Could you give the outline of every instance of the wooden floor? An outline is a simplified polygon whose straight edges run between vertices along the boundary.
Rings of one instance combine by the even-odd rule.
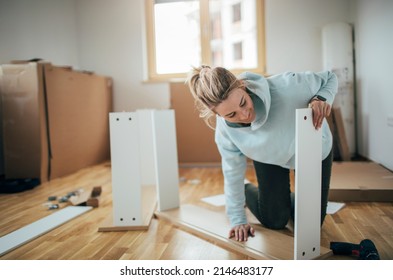
[[[47,197],[55,195],[59,197],[80,188],[89,189],[95,186],[102,186],[100,206],[78,217],[42,236],[4,255],[0,259],[22,260],[43,259],[74,259],[81,260],[90,259],[94,260],[105,259],[133,259],[156,260],[164,259],[201,260],[217,259],[221,260],[242,259],[248,259],[247,256],[225,249],[178,228],[169,223],[162,220],[153,219],[148,230],[142,231],[110,232],[97,232],[98,228],[112,212],[111,171],[109,162],[84,169],[74,174],[45,183],[32,190],[16,194],[0,194],[0,236],[4,235],[18,229],[52,213],[57,210],[48,210],[43,204],[47,203]],[[382,259],[393,260],[393,203],[372,203],[354,202],[345,204],[347,206],[334,215],[328,215],[322,228],[321,239],[321,245],[328,248],[331,241],[337,241],[358,243],[363,239],[368,238],[374,241]],[[180,182],[180,195],[181,203],[203,204],[201,198],[223,193],[223,179],[220,167],[179,168]],[[256,182],[252,166],[247,170],[247,176],[251,182]],[[333,256],[332,259],[355,259],[351,257]],[[68,206],[63,203],[60,208]]]

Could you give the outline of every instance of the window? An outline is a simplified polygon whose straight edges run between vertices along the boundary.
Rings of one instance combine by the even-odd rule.
[[[242,42],[238,42],[233,45],[234,52],[234,56],[233,57],[234,61],[237,61],[242,60],[243,56],[242,46]]]
[[[147,51],[149,80],[159,80],[164,81],[174,78],[185,78],[192,66],[198,66],[202,64],[225,67],[236,73],[246,70],[263,73],[265,68],[264,49],[263,0],[145,0],[146,8]]]
[[[236,22],[241,21],[241,3],[238,3],[232,6],[233,14],[233,22]]]

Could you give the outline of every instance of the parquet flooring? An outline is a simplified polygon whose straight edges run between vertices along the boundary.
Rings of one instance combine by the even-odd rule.
[[[80,216],[36,239],[0,257],[0,259],[23,260],[33,260],[37,259],[76,260],[122,259],[167,260],[182,259],[187,260],[213,260],[250,259],[240,253],[223,248],[207,240],[202,239],[163,220],[152,219],[149,230],[117,232],[98,232],[98,228],[112,212],[111,175],[110,163],[104,163],[95,166],[83,169],[71,175],[44,183],[32,190],[14,194],[0,194],[0,237],[52,213],[43,204],[47,202],[47,197],[55,195],[59,197],[80,188],[89,189],[94,186],[102,186],[102,192],[99,207]],[[344,208],[335,214],[327,216],[321,231],[321,245],[328,248],[331,241],[337,241],[359,243],[363,238],[368,238],[374,241],[382,259],[393,260],[393,203],[361,202],[346,203]],[[179,169],[180,183],[180,199],[183,204],[207,205],[200,200],[205,197],[223,193],[223,179],[220,167],[200,167],[184,167]],[[247,176],[251,182],[256,182],[252,167],[247,170]],[[347,256],[332,256],[331,259],[354,259]],[[59,207],[64,208],[68,204],[62,203]]]

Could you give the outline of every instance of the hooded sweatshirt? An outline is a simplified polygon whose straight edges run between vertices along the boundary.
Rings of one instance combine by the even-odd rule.
[[[253,102],[256,118],[248,127],[229,122],[217,114],[215,140],[222,159],[222,166],[224,178],[224,189],[226,204],[226,211],[232,227],[238,225],[247,223],[244,207],[245,203],[244,182],[247,162],[247,158],[259,162],[276,165],[290,169],[295,168],[295,114],[297,108],[306,108],[313,97],[319,95],[326,98],[326,102],[332,105],[337,89],[337,78],[333,72],[327,71],[318,73],[310,72],[296,73],[288,72],[266,78],[260,75],[248,72],[242,73],[238,78],[245,81],[247,90]],[[332,148],[332,136],[327,121],[323,120],[322,128],[322,160],[327,157]]]

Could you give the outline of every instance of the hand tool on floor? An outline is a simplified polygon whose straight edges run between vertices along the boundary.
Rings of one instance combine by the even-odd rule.
[[[344,242],[331,242],[330,245],[330,249],[332,249],[334,254],[339,255],[349,255],[353,256],[358,257],[359,260],[380,260],[380,258],[379,254],[375,245],[372,241],[368,239],[365,239],[360,242],[360,244],[356,244]]]
[[[98,207],[99,205],[99,197],[102,191],[102,187],[100,186],[94,186],[91,192],[82,192],[76,195],[70,197],[69,200],[73,205],[83,206],[87,206]]]

